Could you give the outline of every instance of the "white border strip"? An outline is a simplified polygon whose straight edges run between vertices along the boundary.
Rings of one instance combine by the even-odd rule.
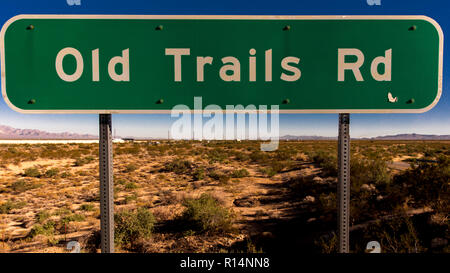
[[[6,89],[5,57],[4,38],[5,33],[8,27],[14,22],[21,19],[137,19],[189,19],[193,20],[212,19],[247,20],[326,20],[334,19],[355,20],[367,19],[374,20],[424,20],[432,24],[438,32],[439,38],[439,57],[438,80],[438,92],[436,98],[429,106],[419,109],[376,109],[371,110],[365,109],[314,109],[292,110],[279,110],[279,113],[293,114],[300,113],[422,113],[428,111],[434,107],[440,99],[442,92],[443,70],[443,41],[444,37],[443,32],[439,24],[433,19],[427,16],[397,16],[373,15],[367,16],[363,15],[321,16],[281,16],[257,15],[253,16],[243,15],[146,15],[23,15],[15,16],[9,19],[3,26],[0,33],[1,74],[1,81],[2,95],[5,101],[10,108],[20,113],[43,114],[49,113],[58,114],[76,114],[80,113],[87,114],[114,114],[118,113],[139,114],[149,113],[156,114],[166,114],[171,113],[171,110],[27,110],[21,109],[12,104],[7,96]],[[191,110],[190,113],[201,113],[202,111]],[[233,113],[246,112],[234,110]],[[204,114],[209,111],[203,111]],[[224,109],[223,112],[228,112]]]

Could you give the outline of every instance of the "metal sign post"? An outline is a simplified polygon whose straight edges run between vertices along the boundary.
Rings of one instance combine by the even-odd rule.
[[[112,129],[111,114],[99,114],[99,159],[100,181],[100,199],[101,233],[101,253],[114,253],[114,211],[113,204],[113,161],[112,138]]]
[[[349,132],[350,114],[345,113],[343,114],[339,114],[339,125],[338,148],[338,185],[337,189],[338,219],[338,229],[339,249],[339,253],[349,253],[349,212],[350,190],[350,136]]]

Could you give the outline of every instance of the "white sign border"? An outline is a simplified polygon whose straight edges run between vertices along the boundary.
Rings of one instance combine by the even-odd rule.
[[[443,68],[443,41],[444,37],[443,32],[439,24],[433,19],[427,16],[419,15],[402,15],[398,16],[390,15],[341,15],[319,16],[263,15],[62,15],[22,14],[10,18],[3,26],[0,33],[1,76],[1,83],[2,95],[5,101],[10,108],[19,113],[40,114],[134,114],[166,114],[171,113],[171,110],[57,110],[25,110],[17,107],[11,103],[7,96],[6,89],[6,79],[4,37],[7,28],[14,22],[21,19],[137,19],[194,19],[196,20],[207,19],[264,20],[328,20],[332,19],[353,20],[424,20],[432,24],[438,32],[439,37],[438,92],[434,101],[426,107],[419,109],[325,109],[280,110],[279,113],[286,114],[309,113],[411,113],[423,113],[433,108],[438,102],[442,94]],[[190,110],[191,113],[203,112],[202,111]],[[233,113],[243,112],[234,110]],[[269,108],[266,112],[270,112]],[[223,112],[228,112],[224,109]],[[203,111],[204,113],[209,111]]]

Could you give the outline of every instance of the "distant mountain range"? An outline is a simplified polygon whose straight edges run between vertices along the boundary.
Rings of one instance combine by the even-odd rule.
[[[87,134],[80,134],[68,132],[56,133],[52,133],[35,129],[19,129],[4,125],[0,125],[0,139],[26,139],[30,140],[35,139],[46,139],[50,140],[57,139],[72,139],[76,140],[91,139],[98,139],[99,136]],[[356,138],[354,139],[369,140],[450,140],[450,135],[435,135],[413,134],[399,134],[395,135],[390,135],[367,138]],[[310,136],[304,136],[287,135],[280,137],[280,140],[336,140],[338,137]],[[133,138],[137,140],[141,138]],[[145,138],[149,140],[153,138]]]
[[[450,135],[430,135],[418,134],[412,133],[414,134],[402,134],[392,135],[380,136],[372,138],[361,138],[363,139],[384,140],[450,140]]]
[[[353,138],[351,139],[368,140],[450,140],[450,135],[430,135],[418,134],[412,133],[414,134],[402,134],[392,135],[380,136],[369,138]],[[310,136],[300,136],[286,135],[279,138],[282,140],[337,140],[337,137]]]
[[[315,136],[298,136],[290,135],[280,136],[280,140],[336,140],[337,138],[338,137],[333,137]]]
[[[35,129],[19,129],[4,125],[0,125],[0,139],[29,139],[27,140],[36,139],[74,139],[78,140],[87,139],[98,139],[98,136],[87,134],[80,134],[67,132],[57,133],[52,133]]]

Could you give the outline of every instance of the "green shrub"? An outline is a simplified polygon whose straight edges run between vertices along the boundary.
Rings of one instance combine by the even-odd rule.
[[[60,239],[53,237],[55,236],[50,236],[47,241],[47,243],[51,246],[56,246],[60,243]]]
[[[221,173],[213,171],[209,173],[209,177],[210,177],[215,180],[219,181],[220,184],[225,184],[230,180],[230,176],[226,174]]]
[[[254,151],[249,155],[251,162],[256,163],[260,163],[258,164],[265,163],[266,163],[270,161],[270,158],[268,154],[261,151]]]
[[[247,169],[241,169],[237,170],[234,170],[231,175],[231,177],[236,178],[240,178],[249,176],[249,171],[248,173]]]
[[[386,184],[390,182],[390,174],[388,171],[386,161],[378,159],[370,160],[359,158],[353,158],[351,161],[351,171],[350,169],[352,188],[357,190],[364,184],[369,184],[380,185]]]
[[[391,199],[400,200],[405,200],[409,199],[413,202],[415,206],[430,206],[437,210],[444,211],[448,211],[450,206],[450,187],[449,183],[450,179],[450,156],[441,156],[436,163],[420,162],[418,165],[407,171],[394,177],[392,185],[387,190],[389,191]]]
[[[128,190],[132,190],[137,188],[139,186],[135,185],[137,184],[133,182],[129,182],[125,185],[125,189]]]
[[[122,185],[124,185],[127,181],[124,179],[116,179],[118,180],[114,179],[115,184]]]
[[[322,235],[319,239],[314,241],[315,246],[318,247],[320,252],[326,254],[337,253],[338,249],[338,238],[337,234],[333,232],[332,234]]]
[[[114,150],[114,153],[119,155],[120,154],[125,154],[138,155],[141,151],[141,150],[138,143],[134,143],[130,146],[132,147],[126,147],[120,148],[120,147]]]
[[[287,161],[291,160],[293,156],[297,153],[296,150],[292,149],[288,149],[284,148],[286,149],[280,149],[275,151],[275,154],[274,159],[278,161]]]
[[[125,204],[128,204],[132,202],[132,201],[136,201],[138,199],[138,195],[135,193],[131,194],[133,195],[126,196],[124,200]]]
[[[59,172],[60,171],[56,168],[52,168],[48,170],[45,173],[45,177],[52,177],[56,176]]]
[[[65,172],[61,173],[60,177],[63,178],[65,178],[70,177],[70,173],[68,172]]]
[[[87,156],[83,158],[79,157],[75,159],[74,165],[77,166],[82,166],[91,162],[95,159],[93,156]]]
[[[37,222],[41,224],[45,222],[45,220],[47,220],[51,215],[48,211],[44,210],[42,211],[41,211],[36,214],[36,218]]]
[[[241,152],[235,152],[234,155],[235,156],[235,160],[240,161],[247,161],[251,158],[250,157],[247,153]]]
[[[156,221],[152,213],[148,209],[142,208],[138,208],[137,211],[124,211],[114,214],[115,228],[115,243],[118,245],[123,246],[127,248],[132,248],[135,246],[139,239],[146,239],[151,237],[153,231],[154,225]]]
[[[321,193],[319,196],[319,204],[322,211],[327,212],[334,212],[337,208],[336,192],[331,192],[329,193]]]
[[[10,186],[10,187],[14,192],[19,193],[23,192],[40,187],[41,185],[42,184],[37,184],[32,182],[28,182],[23,180],[18,180],[20,181],[13,182]]]
[[[61,219],[61,222],[66,224],[70,222],[80,222],[85,220],[85,216],[81,214],[73,214],[65,216]]]
[[[412,220],[408,215],[403,215],[396,218],[376,221],[363,229],[356,232],[355,236],[357,236],[362,239],[356,241],[355,252],[365,252],[365,242],[370,241],[375,237],[382,247],[382,253],[419,253],[427,250],[424,246],[423,241],[419,238],[419,234]]]
[[[224,149],[218,148],[214,148],[216,149],[208,150],[207,152],[207,156],[209,160],[209,163],[214,164],[212,163],[220,162],[218,163],[222,162],[228,157],[227,154]]]
[[[228,232],[232,230],[232,214],[228,209],[221,206],[220,205],[217,200],[210,195],[204,193],[199,198],[193,199],[186,199],[183,204],[186,208],[180,218],[184,224],[185,230],[192,230],[200,233],[209,232],[207,233]]]
[[[204,168],[198,168],[194,170],[192,174],[193,180],[196,181],[204,179],[205,175],[205,171]]]
[[[186,174],[190,172],[192,168],[192,164],[191,162],[187,160],[176,159],[172,161],[167,163],[165,167],[161,170],[167,172],[173,172],[177,174]]]
[[[16,202],[9,200],[4,203],[0,205],[0,214],[8,214],[11,210],[15,209],[19,209],[24,207],[26,204],[27,203],[23,201],[21,202]]]
[[[267,167],[265,168],[261,168],[260,171],[264,174],[269,177],[272,177],[278,173],[273,169],[271,168],[273,167]]]
[[[131,163],[131,164],[126,165],[125,168],[125,172],[132,172],[138,169],[138,167],[134,164]]]
[[[55,223],[51,221],[46,222],[48,223],[42,224],[44,225],[38,224],[34,225],[28,235],[28,237],[34,238],[35,236],[40,235],[44,235],[49,236],[54,234],[55,228]]]
[[[336,177],[337,175],[337,158],[329,153],[321,151],[318,151],[312,158],[313,162],[317,164],[322,170],[322,176],[329,176]]]
[[[82,204],[80,207],[81,210],[86,211],[93,211],[95,207],[94,206],[93,204]]]
[[[34,167],[30,167],[30,168],[25,169],[24,174],[24,176],[31,177],[40,177],[41,175],[41,174],[38,169]]]
[[[63,208],[60,208],[57,210],[56,211],[54,214],[60,216],[64,215],[68,215],[71,214],[71,210],[66,207],[61,207]]]
[[[268,164],[269,165],[266,169],[266,174],[270,177],[274,176],[274,175],[279,173],[289,165],[284,162],[273,161]]]

